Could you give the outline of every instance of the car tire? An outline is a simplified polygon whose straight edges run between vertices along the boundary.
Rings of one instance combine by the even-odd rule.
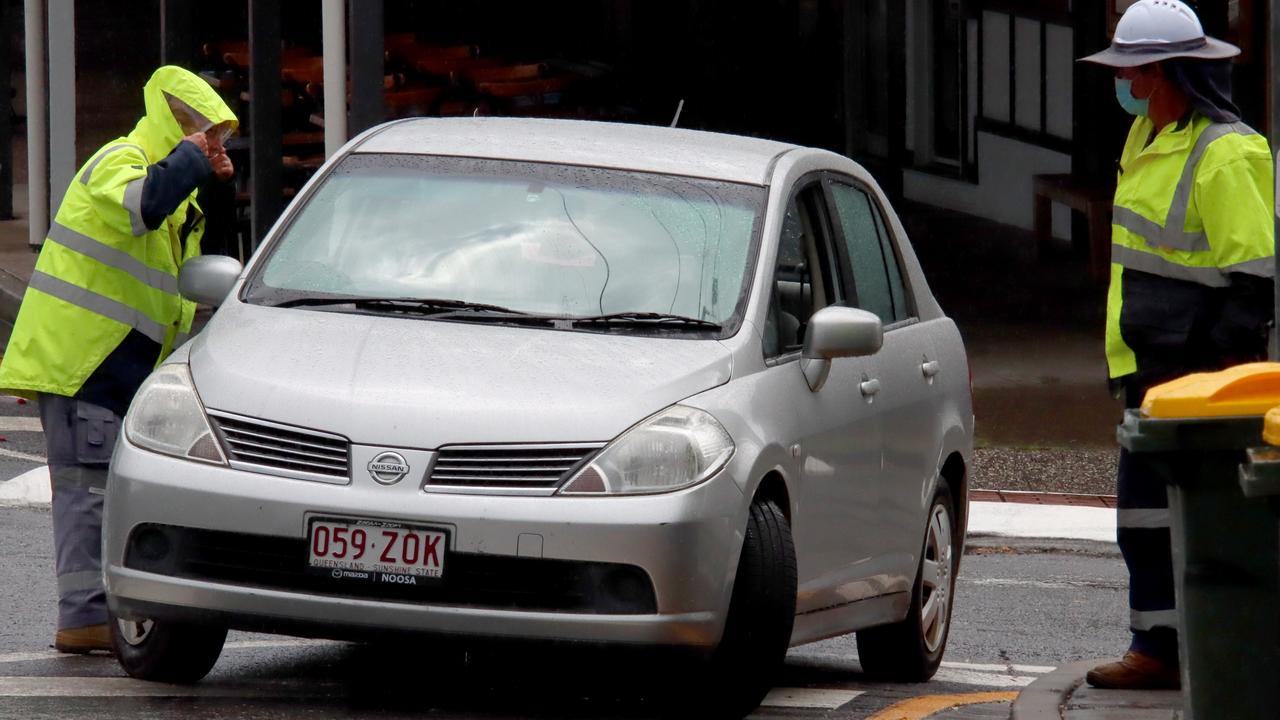
[[[129,676],[137,679],[178,684],[193,684],[207,675],[219,658],[228,631],[224,627],[145,620],[137,621],[117,619],[113,613],[109,618],[116,657]]]
[[[758,498],[750,505],[748,522],[722,639],[708,661],[697,691],[699,717],[726,717],[741,718],[756,708],[770,689],[786,655],[794,623],[797,586],[796,560],[792,535],[784,514],[773,501]]]
[[[928,515],[923,548],[914,584],[907,616],[900,622],[858,631],[856,637],[860,663],[865,673],[872,678],[902,682],[923,682],[932,678],[941,663],[949,633],[959,546],[956,528],[954,504],[947,481],[940,478]]]

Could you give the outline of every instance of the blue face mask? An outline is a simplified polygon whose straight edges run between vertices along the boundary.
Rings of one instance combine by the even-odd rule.
[[[1131,90],[1131,80],[1127,79],[1115,78],[1115,93],[1118,102],[1123,109],[1130,114],[1136,116],[1146,116],[1148,112],[1149,99],[1138,99],[1133,96]]]

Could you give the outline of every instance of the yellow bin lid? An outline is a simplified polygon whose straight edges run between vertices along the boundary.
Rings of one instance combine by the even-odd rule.
[[[1240,365],[1216,372],[1191,374],[1152,388],[1146,394],[1141,410],[1146,417],[1173,419],[1206,417],[1261,416],[1280,404],[1280,362],[1260,362]],[[1277,419],[1277,439],[1280,439],[1280,415]]]

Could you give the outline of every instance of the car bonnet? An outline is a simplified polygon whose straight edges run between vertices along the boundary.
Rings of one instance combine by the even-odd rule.
[[[606,442],[649,415],[687,397],[730,380],[731,353],[719,341],[566,331],[270,307],[231,303],[223,307],[191,345],[189,360],[194,382],[206,408],[342,435],[355,443],[429,449],[460,443]]]

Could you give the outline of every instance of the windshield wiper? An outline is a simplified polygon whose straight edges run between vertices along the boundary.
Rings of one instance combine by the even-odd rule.
[[[489,312],[520,316],[526,316],[530,313],[493,304],[477,303],[454,299],[424,298],[343,297],[318,296],[296,298],[275,304],[274,307],[328,306],[335,305],[351,305],[359,309],[367,309],[397,311],[431,314],[460,311]]]
[[[569,318],[574,326],[589,325],[644,325],[678,327],[694,327],[715,330],[722,329],[722,325],[714,322],[680,315],[654,312],[623,312],[595,316],[577,317]]]

